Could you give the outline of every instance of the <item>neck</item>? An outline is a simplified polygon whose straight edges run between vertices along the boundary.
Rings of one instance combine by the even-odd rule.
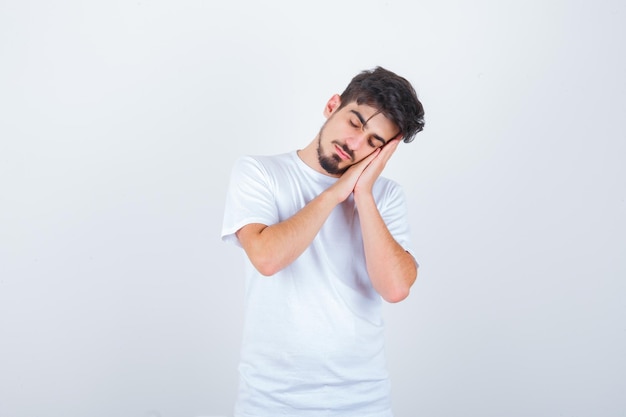
[[[319,162],[318,152],[319,134],[304,148],[297,151],[297,153],[301,160],[307,165],[316,171],[325,175],[330,176],[335,176],[329,174],[327,171],[322,168]]]

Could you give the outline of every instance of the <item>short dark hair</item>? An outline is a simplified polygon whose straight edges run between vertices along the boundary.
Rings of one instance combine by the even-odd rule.
[[[371,70],[365,70],[354,77],[341,95],[341,108],[352,102],[359,104],[365,104],[376,108],[389,119],[393,121],[400,129],[404,142],[408,143],[412,141],[417,133],[423,130],[424,124],[424,110],[412,85],[404,78],[379,66]]]

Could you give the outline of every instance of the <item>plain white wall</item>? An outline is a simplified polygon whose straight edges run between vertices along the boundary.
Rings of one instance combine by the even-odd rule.
[[[231,164],[241,154],[285,152],[308,144],[321,125],[324,102],[360,70],[381,64],[413,81],[426,108],[426,128],[411,145],[402,145],[385,173],[405,185],[415,246],[422,268],[410,299],[385,308],[395,410],[397,417],[516,416],[626,416],[626,283],[626,185],[624,117],[626,113],[626,3],[619,1],[359,1],[271,2],[153,1],[31,1],[0,2],[0,417],[187,417],[232,414],[244,295],[240,251],[219,241],[224,195]]]

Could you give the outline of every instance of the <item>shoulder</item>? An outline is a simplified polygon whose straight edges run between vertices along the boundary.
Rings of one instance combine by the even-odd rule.
[[[247,155],[239,157],[234,164],[234,170],[259,171],[266,173],[282,169],[289,166],[292,160],[291,153],[283,153],[285,154],[271,155]]]

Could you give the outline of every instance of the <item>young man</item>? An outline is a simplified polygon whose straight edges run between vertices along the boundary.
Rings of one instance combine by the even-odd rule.
[[[333,95],[324,108],[325,123],[313,141],[303,149],[275,156],[242,157],[235,163],[228,191],[221,239],[240,245],[246,252],[246,317],[239,370],[240,384],[234,417],[391,417],[390,392],[383,348],[382,300],[397,302],[407,297],[417,275],[417,263],[409,251],[409,231],[403,194],[398,184],[379,175],[401,141],[408,142],[423,128],[423,108],[409,82],[388,70],[378,67],[354,77],[341,96]]]

